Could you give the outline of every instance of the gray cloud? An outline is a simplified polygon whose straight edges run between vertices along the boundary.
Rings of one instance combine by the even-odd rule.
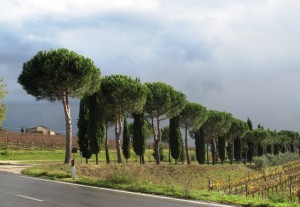
[[[201,103],[209,109],[229,111],[235,116],[244,120],[250,117],[255,124],[262,123],[266,128],[299,130],[298,124],[299,104],[298,94],[300,71],[300,64],[298,60],[300,27],[298,25],[300,3],[291,0],[267,1],[220,1],[150,1],[151,5],[137,5],[135,1],[128,1],[126,6],[103,2],[95,1],[88,5],[79,5],[67,0],[60,2],[61,7],[45,6],[43,4],[31,2],[30,11],[27,3],[18,4],[19,13],[13,17],[0,18],[0,76],[4,77],[9,93],[5,101],[8,106],[7,121],[3,124],[9,127],[38,124],[51,125],[58,130],[64,129],[64,123],[60,104],[49,104],[45,102],[36,102],[33,97],[27,95],[16,82],[23,63],[29,59],[38,51],[52,48],[65,47],[92,58],[101,69],[103,75],[118,73],[140,77],[143,82],[154,81],[163,81],[184,92],[191,101]],[[73,123],[75,124],[78,111],[78,102],[74,104]]]

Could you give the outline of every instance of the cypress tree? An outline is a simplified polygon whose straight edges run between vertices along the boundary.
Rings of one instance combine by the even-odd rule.
[[[203,129],[201,126],[195,133],[195,142],[196,154],[196,158],[199,164],[205,164],[205,142]]]
[[[274,144],[274,155],[278,155],[280,151],[280,147],[279,144]]]
[[[272,145],[267,145],[267,152],[268,154],[272,154]]]
[[[257,127],[258,129],[262,129],[262,127],[259,123]]]
[[[232,148],[232,143],[228,143],[226,149],[227,156],[230,161],[230,164],[232,164],[231,160],[232,156],[232,152],[231,154]]]
[[[250,131],[254,130],[253,129],[252,121],[248,118],[247,121],[248,126]]]
[[[255,149],[255,144],[254,146],[253,142],[249,142],[247,143],[249,148],[249,149],[247,153],[247,161],[251,163],[252,162]]]
[[[181,139],[180,144],[181,151],[179,160],[182,162],[183,165],[186,160],[186,153],[184,153],[184,146],[185,148],[183,139]]]
[[[146,143],[147,134],[146,136],[146,127],[145,123],[144,114],[142,113],[138,114],[133,114],[134,121],[133,124],[133,130],[132,135],[133,133],[132,140],[132,144],[134,152],[140,157],[140,164],[145,164],[144,160],[144,156]]]
[[[126,162],[128,162],[128,158],[129,160],[131,154],[130,153],[130,138],[128,126],[127,122],[127,118],[125,116],[124,120],[123,137],[123,147],[122,145],[123,154],[126,160]]]
[[[290,144],[290,149],[293,154],[295,151],[294,144]]]
[[[222,164],[222,166],[225,160],[225,155],[226,141],[224,136],[219,136],[218,139],[218,151],[219,157],[221,161]]]
[[[258,154],[256,155],[261,156],[263,155],[263,148],[261,144],[258,144],[257,149]]]
[[[247,140],[246,143],[247,146],[245,147],[247,150],[243,152],[245,154],[244,159],[245,157],[245,165],[246,163],[246,162],[250,162],[250,164],[251,164],[253,157],[255,149],[255,147],[253,141],[249,140]],[[249,130],[250,131],[254,130],[253,129],[252,121],[248,117],[247,122]]]
[[[178,159],[179,159],[181,154],[184,154],[182,150],[183,148],[183,142],[180,130],[179,119],[179,118],[177,115],[169,120],[169,134],[170,132],[169,141],[170,149],[172,158],[176,161],[174,162],[177,163]]]
[[[77,123],[78,129],[78,134],[77,132],[78,139],[78,143],[80,151],[82,154],[82,158],[83,156],[86,160],[86,164],[88,163],[88,159],[90,159],[92,155],[92,154],[89,148],[88,126],[88,121],[89,111],[88,106],[89,108],[88,101],[88,100],[85,96],[85,98],[81,99],[80,103],[79,116]]]
[[[239,163],[241,159],[242,149],[241,140],[240,138],[236,138],[235,140],[234,138],[234,150],[235,148],[234,153],[234,159],[237,160],[235,161]]]
[[[89,145],[91,152],[96,155],[96,164],[98,164],[98,153],[100,152],[102,144],[103,144],[104,130],[104,117],[103,104],[98,93],[92,94],[94,95],[89,96],[89,122],[88,127]]]

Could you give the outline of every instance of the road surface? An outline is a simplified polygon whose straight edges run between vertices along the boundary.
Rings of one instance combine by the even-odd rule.
[[[205,203],[201,202],[182,200],[150,195],[141,194],[108,189],[84,186],[50,181],[27,177],[4,172],[0,172],[0,206],[3,207],[86,207],[84,206],[91,207],[196,207],[226,207],[226,205]]]

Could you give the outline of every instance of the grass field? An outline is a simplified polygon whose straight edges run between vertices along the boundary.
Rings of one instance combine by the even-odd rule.
[[[160,165],[156,165],[152,156],[152,150],[148,150],[145,157],[146,165],[138,165],[138,157],[132,156],[128,163],[120,164],[116,163],[116,155],[115,151],[110,150],[110,154],[112,162],[109,165],[105,164],[105,157],[104,152],[100,152],[100,164],[96,166],[94,156],[89,162],[89,164],[85,164],[85,160],[80,158],[79,154],[75,154],[77,181],[72,181],[70,165],[62,164],[64,157],[64,150],[45,151],[35,150],[31,151],[23,150],[0,150],[0,160],[21,160],[25,163],[31,163],[42,164],[25,170],[24,174],[51,179],[72,182],[89,185],[106,187],[155,194],[184,198],[226,203],[244,206],[300,206],[294,202],[291,203],[287,197],[282,195],[270,197],[269,199],[261,199],[249,197],[233,195],[226,195],[223,193],[208,191],[208,178],[215,180],[227,180],[229,177],[234,178],[241,178],[260,171],[252,166],[240,164],[240,165],[208,165],[201,166],[194,162],[189,166],[185,164],[171,164],[164,162]]]

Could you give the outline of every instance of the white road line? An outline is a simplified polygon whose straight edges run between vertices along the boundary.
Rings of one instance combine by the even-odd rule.
[[[234,205],[219,204],[217,203],[210,202],[206,202],[194,200],[188,200],[175,198],[163,196],[147,194],[143,193],[133,192],[107,188],[91,186],[73,183],[64,182],[60,181],[49,180],[45,179],[37,178],[26,176],[20,176],[29,179],[37,180],[47,182],[51,182],[63,184],[68,185],[78,186],[82,187],[95,189],[113,192],[117,192],[127,194],[137,195],[146,197],[159,198],[157,199],[171,200],[179,202],[197,204],[207,204],[212,206],[221,207],[234,207]]]
[[[38,199],[31,197],[26,196],[17,194],[15,194],[15,196],[27,199],[39,202],[43,202],[43,200]]]

